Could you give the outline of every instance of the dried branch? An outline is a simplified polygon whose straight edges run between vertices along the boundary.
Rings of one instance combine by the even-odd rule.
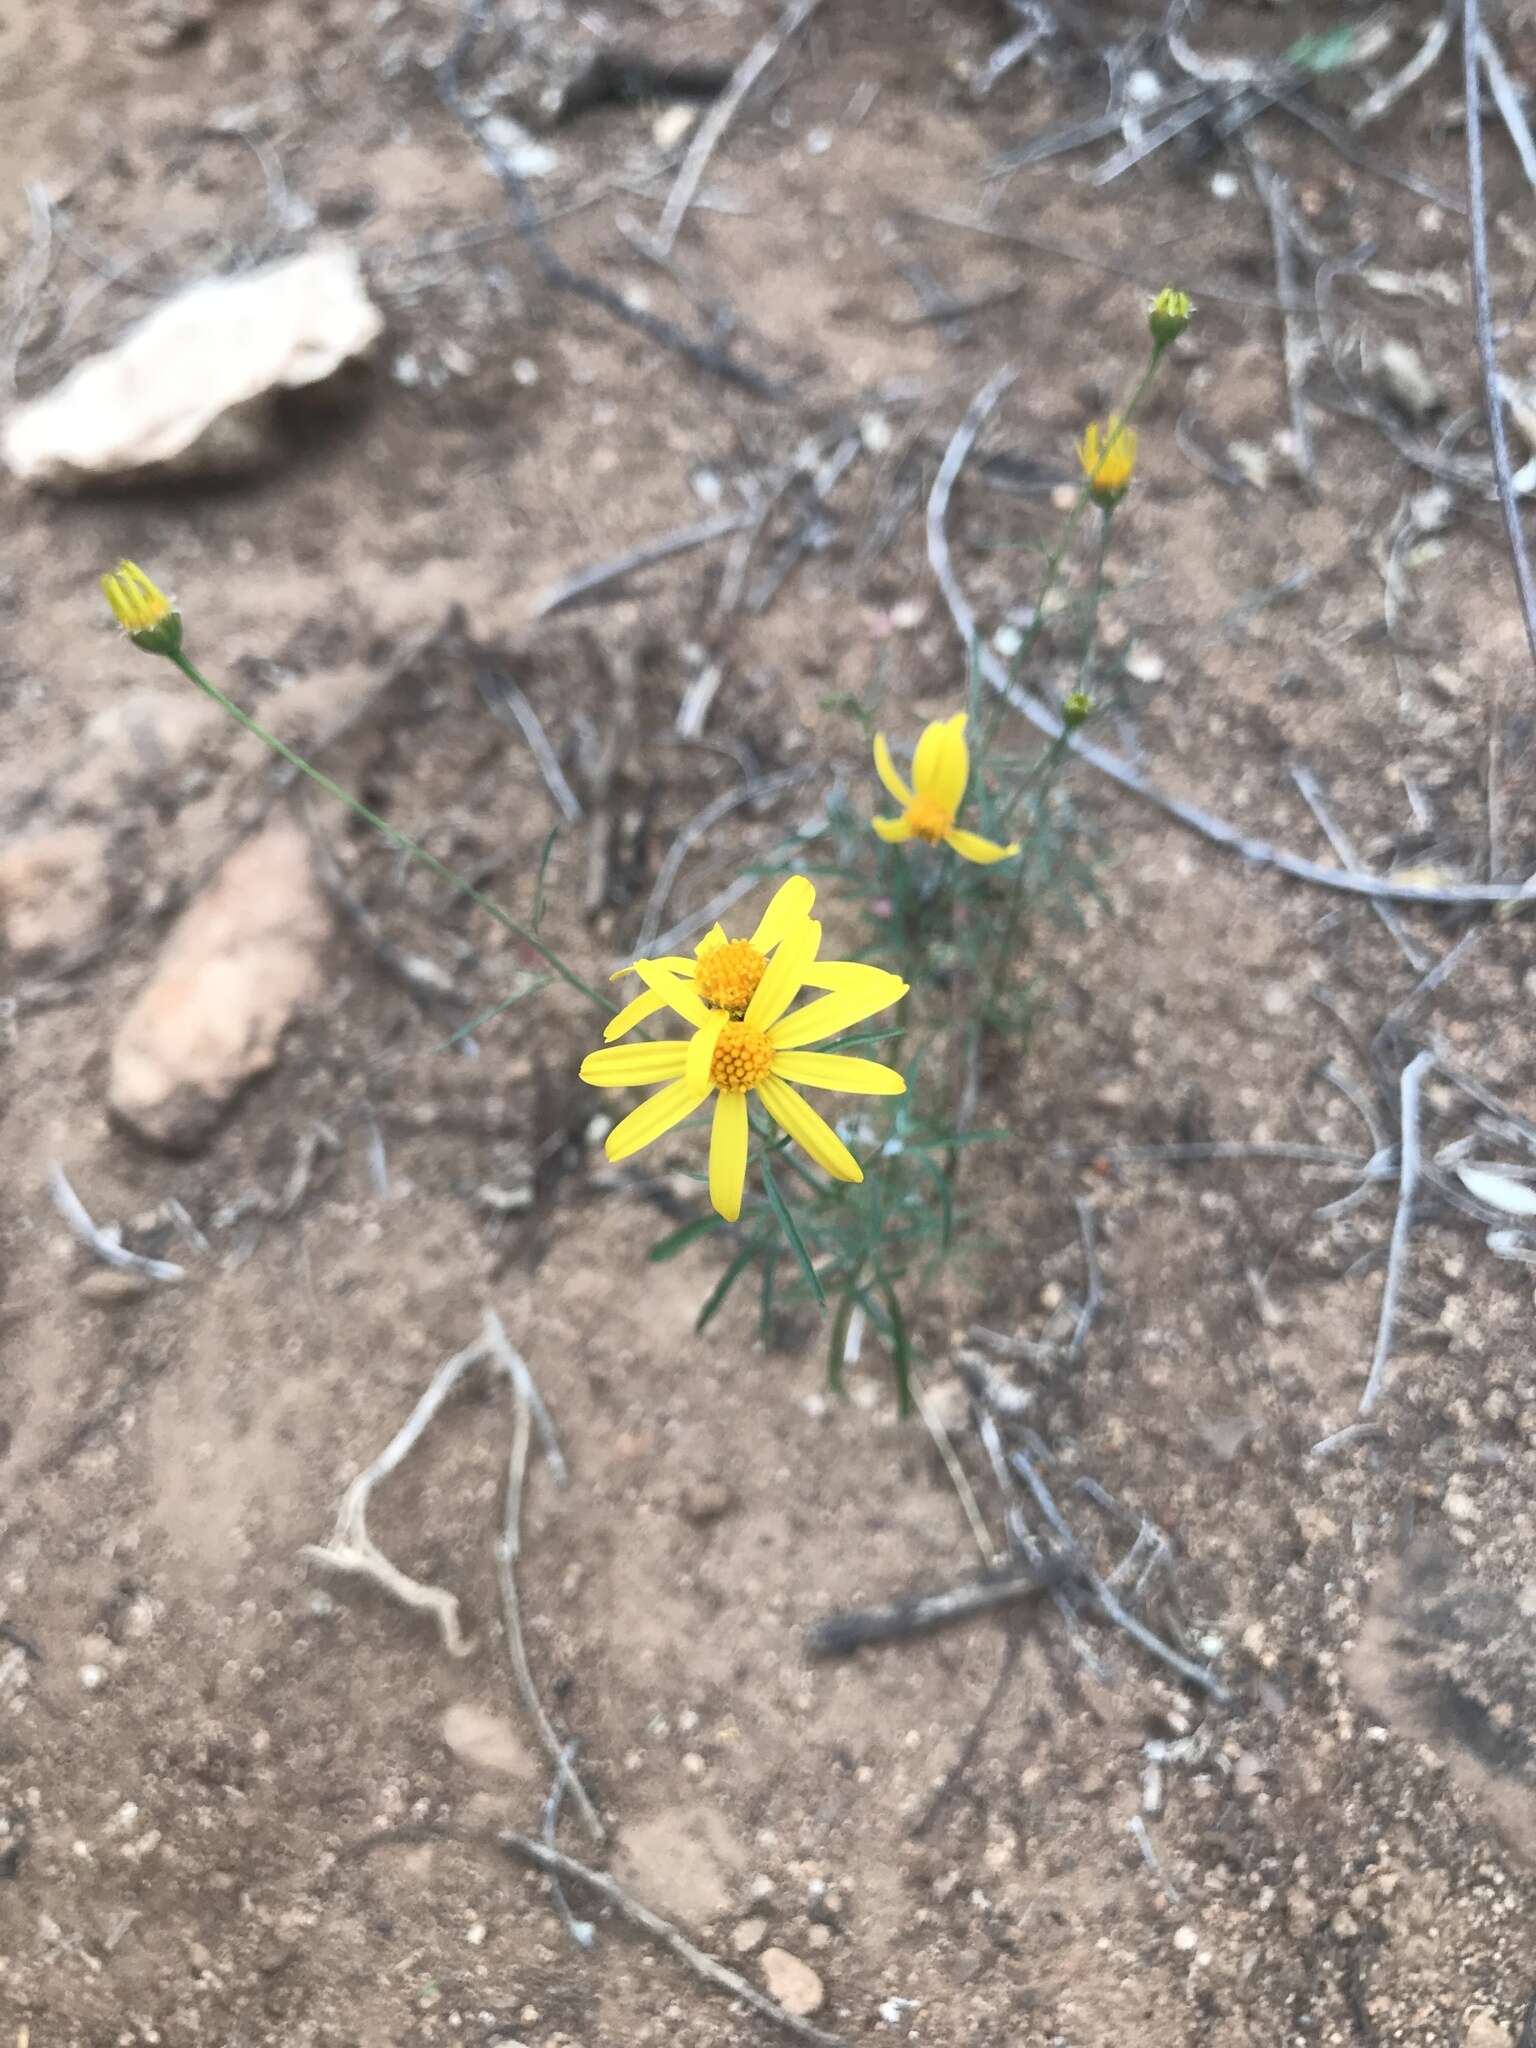
[[[1505,427],[1492,304],[1483,159],[1479,64],[1481,31],[1479,0],[1463,0],[1463,41],[1468,187],[1475,324],[1498,499],[1510,551],[1516,588],[1532,659],[1536,665],[1536,581],[1519,516]]]
[[[1419,1100],[1423,1077],[1436,1063],[1433,1052],[1421,1051],[1404,1070],[1401,1081],[1401,1156],[1398,1203],[1391,1239],[1375,1350],[1359,1413],[1368,1417],[1378,1401],[1391,1351],[1398,1299],[1412,1222],[1412,1211],[1420,1170]]]
[[[101,1228],[92,1220],[58,1162],[51,1162],[48,1169],[49,1190],[56,1209],[72,1233],[98,1258],[111,1267],[162,1283],[176,1284],[185,1278],[185,1269],[179,1265],[133,1252],[123,1247],[114,1231]]]
[[[506,1829],[495,1836],[498,1845],[508,1854],[542,1872],[591,1888],[630,1923],[655,1938],[705,1981],[735,1997],[791,2033],[822,2048],[846,2048],[843,2039],[787,2011],[750,1982],[700,1950],[670,1922],[633,1898],[615,1879],[529,1837]]]
[[[820,5],[820,0],[792,0],[779,22],[756,43],[739,64],[728,86],[700,121],[663,209],[654,240],[659,255],[669,255],[684,217],[693,200],[711,155],[758,79],[769,66],[785,42],[795,35]]]

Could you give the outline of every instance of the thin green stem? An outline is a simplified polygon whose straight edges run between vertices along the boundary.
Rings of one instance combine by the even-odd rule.
[[[166,655],[184,675],[242,727],[283,760],[311,780],[398,849],[409,854],[492,917],[503,928],[543,959],[558,977],[609,1015],[616,1006],[579,976],[536,933],[516,920],[500,905],[408,835],[388,823],[245,712],[235,701],[207,679],[182,652]]]
[[[1098,618],[1105,587],[1105,569],[1114,514],[1114,506],[1106,506],[1101,509],[1101,519],[1083,650],[1077,674],[1077,688],[1081,691],[1085,686],[1096,643]]]
[[[1044,572],[1035,603],[1033,617],[1009,666],[1015,677],[1032,650],[1046,622],[1046,602],[1054,590],[1069,549],[1092,497],[1092,479],[1085,476],[1061,531],[1046,561]],[[1165,346],[1154,343],[1147,365],[1116,418],[1116,426],[1103,451],[1107,455],[1135,419],[1164,357]],[[987,744],[1006,707],[1000,698],[994,703],[992,727],[987,734]]]

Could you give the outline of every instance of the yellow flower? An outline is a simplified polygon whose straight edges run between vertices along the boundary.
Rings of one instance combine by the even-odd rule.
[[[115,618],[133,643],[146,651],[170,655],[180,651],[182,620],[172,601],[131,560],[121,560],[115,573],[101,578],[102,588]]]
[[[1177,339],[1188,327],[1194,313],[1188,293],[1166,286],[1156,296],[1148,309],[1148,326],[1155,345],[1159,352]]]
[[[882,785],[903,810],[901,819],[872,819],[874,830],[890,844],[915,838],[933,845],[944,844],[969,861],[987,865],[1018,854],[1018,844],[1004,846],[955,826],[954,820],[962,804],[969,777],[969,750],[965,739],[966,713],[958,713],[946,721],[930,722],[918,741],[913,760],[914,791],[909,791],[896,772],[885,736],[877,734],[874,741],[874,762]]]
[[[1112,509],[1126,493],[1132,479],[1136,459],[1137,439],[1135,430],[1121,425],[1117,417],[1110,415],[1102,437],[1097,421],[1090,423],[1077,451],[1093,502],[1104,510]]]
[[[792,929],[807,918],[815,899],[814,885],[804,876],[792,876],[776,892],[750,938],[731,940],[717,922],[698,944],[694,957],[662,956],[652,961],[637,961],[615,972],[611,980],[642,971],[646,965],[658,966],[687,985],[707,1008],[741,1019],[767,970],[770,958]],[[603,1031],[606,1041],[620,1038],[642,1021],[668,1005],[668,998],[649,986],[611,1019]],[[829,991],[843,987],[863,970],[851,964],[812,962],[807,974],[807,985]]]
[[[717,1213],[733,1223],[740,1213],[749,1147],[748,1099],[754,1092],[771,1118],[835,1179],[860,1182],[862,1169],[839,1137],[792,1084],[852,1093],[900,1095],[907,1084],[898,1072],[872,1060],[805,1049],[851,1028],[907,993],[907,983],[882,969],[849,963],[816,964],[822,927],[801,914],[784,933],[741,1016],[707,1005],[694,986],[660,962],[640,961],[635,967],[651,991],[695,1028],[693,1038],[609,1047],[586,1056],[580,1078],[596,1087],[667,1083],[615,1126],[606,1139],[607,1158],[618,1163],[660,1138],[715,1097],[709,1159],[710,1200]],[[833,991],[791,1010],[798,995],[836,967],[839,981]]]

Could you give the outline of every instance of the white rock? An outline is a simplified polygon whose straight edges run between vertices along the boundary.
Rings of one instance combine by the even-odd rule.
[[[652,140],[658,149],[668,152],[678,147],[690,134],[697,121],[698,113],[696,108],[685,103],[675,103],[662,111],[652,123]]]
[[[325,246],[244,275],[205,281],[176,296],[131,330],[115,347],[80,364],[48,394],[17,409],[7,424],[0,448],[13,474],[36,487],[64,490],[165,475],[231,475],[257,467],[271,455],[273,413],[280,393],[320,384],[368,352],[383,330],[382,316],[368,297],[354,251],[340,246]]]
[[[1465,2037],[1464,2048],[1513,2048],[1513,2030],[1485,2011],[1476,2013],[1471,2017]]]
[[[767,1932],[767,1922],[762,1916],[752,1916],[739,1922],[732,1932],[731,1939],[734,1950],[739,1954],[749,1954],[761,1944]]]
[[[763,1951],[760,1960],[766,1987],[770,1995],[789,2013],[799,2018],[818,2012],[824,2001],[825,1993],[821,1979],[811,1967],[782,1948],[772,1947]]]
[[[1445,401],[1441,388],[1419,354],[1409,343],[1387,338],[1367,353],[1366,366],[1379,388],[1411,418],[1422,421],[1443,409]]]

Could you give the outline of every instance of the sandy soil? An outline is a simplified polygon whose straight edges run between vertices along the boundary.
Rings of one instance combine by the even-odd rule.
[[[1315,1460],[1309,1446],[1352,1419],[1371,1351],[1393,1192],[1321,1221],[1336,1175],[1265,1161],[1156,1171],[1059,1150],[1222,1137],[1361,1146],[1359,1117],[1319,1073],[1330,1058],[1371,1086],[1362,1048],[1418,978],[1367,907],[1253,872],[1083,773],[1073,794],[1098,839],[1106,905],[1037,939],[1048,998],[1027,1060],[990,1063],[984,1105],[1016,1142],[974,1156],[972,1240],[921,1306],[921,1354],[934,1398],[964,1434],[952,1360],[972,1323],[1033,1337],[1083,1285],[1073,1196],[1096,1212],[1105,1305],[1075,1365],[1020,1375],[1062,1480],[1091,1475],[1174,1540],[1184,1625],[1237,1695],[1216,1709],[1102,1633],[1093,1677],[1048,1606],[830,1666],[806,1661],[803,1629],[825,1611],[967,1576],[977,1558],[947,1474],[872,1351],[837,1403],[810,1322],[765,1348],[745,1304],[692,1334],[715,1254],[650,1268],[644,1252],[694,1191],[606,1174],[573,1069],[590,1027],[558,993],[483,1031],[475,1060],[441,1042],[529,963],[440,888],[334,817],[314,814],[348,881],[398,947],[433,960],[467,999],[426,1012],[345,922],[276,1068],[189,1157],[142,1147],[107,1117],[109,1048],[181,902],[275,802],[263,762],[159,698],[105,737],[91,723],[131,692],[180,688],[109,631],[92,579],[125,550],[174,581],[199,656],[283,729],[312,742],[361,705],[325,763],[396,822],[521,904],[555,811],[523,741],[488,715],[459,640],[399,655],[457,603],[478,646],[500,648],[583,790],[604,730],[624,721],[607,905],[583,918],[591,833],[562,836],[548,872],[550,932],[594,973],[622,951],[676,832],[742,772],[865,762],[831,700],[882,679],[893,729],[952,708],[964,667],[923,554],[921,495],[969,398],[1002,361],[1022,370],[984,445],[1024,466],[1024,493],[961,483],[955,554],[989,631],[1021,596],[1079,425],[1135,368],[1145,284],[1187,278],[1201,314],[1149,406],[1106,622],[1122,655],[1100,730],[1174,789],[1308,855],[1326,852],[1287,771],[1314,769],[1366,861],[1486,875],[1491,771],[1503,874],[1536,867],[1530,672],[1495,519],[1468,495],[1403,556],[1407,593],[1384,619],[1383,571],[1400,507],[1428,487],[1375,427],[1316,408],[1317,490],[1293,475],[1267,219],[1233,156],[1173,149],[1103,190],[1074,175],[1092,152],[984,183],[1002,148],[1103,105],[1103,71],[1072,43],[975,101],[965,87],[1004,29],[987,7],[829,4],[725,138],[677,246],[681,289],[620,236],[660,205],[655,93],[560,127],[539,193],[564,260],[699,331],[727,304],[733,350],[794,397],[759,401],[542,282],[429,72],[454,18],[417,0],[192,0],[114,10],[22,0],[0,23],[7,306],[40,291],[24,183],[41,180],[64,211],[37,326],[10,328],[23,397],[190,275],[334,234],[359,247],[390,328],[375,387],[241,486],[52,501],[3,485],[0,820],[6,834],[77,820],[111,843],[112,941],[85,959],[6,960],[0,1305],[0,2016],[29,2044],[731,2044],[778,2036],[604,1912],[584,1955],[494,1832],[537,1828],[549,1774],[504,1673],[491,1545],[510,1431],[503,1394],[474,1380],[378,1499],[374,1534],[404,1567],[459,1594],[476,1651],[449,1659],[426,1620],[300,1561],[441,1361],[498,1309],[556,1413],[573,1479],[532,1472],[521,1573],[532,1664],[614,1838],[595,1851],[568,1816],[561,1835],[757,1983],[775,1946],[818,1973],[822,2024],[848,2039],[1009,2048],[1346,2043],[1511,2048],[1536,1990],[1536,1396],[1529,1275],[1447,1211],[1417,1233],[1382,1433]],[[1375,242],[1378,286],[1338,285],[1346,329],[1415,345],[1450,417],[1478,403],[1460,216],[1275,119],[1256,133],[1330,250]],[[533,600],[553,580],[738,498],[810,438],[856,449],[802,551],[804,484],[775,508],[750,567],[785,579],[721,625],[722,543],[630,580],[614,600],[537,625]],[[1514,1108],[1536,1115],[1530,926],[1497,918],[1384,1054],[1388,1087],[1424,1033]],[[667,62],[737,62],[773,6],[612,7],[614,36]],[[1367,135],[1380,158],[1459,193],[1461,137],[1449,60]],[[124,1291],[67,1235],[46,1194],[56,1158],[99,1217],[190,1270],[183,1286]],[[1536,244],[1514,154],[1489,136],[1509,373],[1536,371],[1524,300]],[[810,783],[732,822],[684,865],[670,908],[694,909],[806,813]],[[1283,49],[1312,18],[1228,6],[1197,25],[1205,51]],[[339,1139],[288,1214],[215,1221],[246,1190],[280,1191],[318,1119]],[[703,751],[668,738],[703,649],[725,670]],[[913,265],[961,300],[1017,289],[956,327],[920,323]],[[914,217],[989,202],[997,225],[1075,252],[1072,259]],[[1425,1097],[1433,1145],[1474,1130],[1472,1105],[1437,1078]],[[1455,913],[1408,916],[1430,958],[1466,929]],[[1054,688],[1071,654],[1047,639],[1032,681]],[[1497,24],[1508,51],[1536,36],[1528,5]],[[164,1219],[173,1198],[210,1240],[197,1252]]]

